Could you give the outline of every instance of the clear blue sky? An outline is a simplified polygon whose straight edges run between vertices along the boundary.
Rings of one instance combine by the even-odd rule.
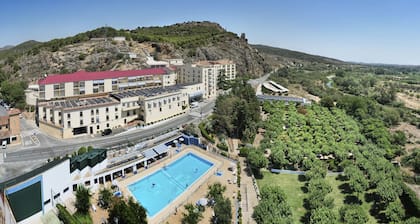
[[[405,64],[420,64],[420,1],[402,0],[241,0],[210,0],[206,1],[180,0],[152,0],[146,1],[134,0],[27,0],[0,1],[0,46],[17,44],[31,39],[41,41],[65,37],[106,25],[116,28],[134,28],[139,26],[166,25],[187,21],[212,21],[220,23],[225,29],[239,34],[245,32],[250,43],[268,45],[336,58],[348,61]]]

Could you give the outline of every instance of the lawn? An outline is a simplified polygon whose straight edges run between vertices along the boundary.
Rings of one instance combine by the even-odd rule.
[[[267,171],[262,171],[263,179],[258,179],[257,182],[260,188],[264,186],[270,185],[274,185],[281,186],[283,190],[287,196],[287,200],[292,209],[294,223],[300,223],[306,212],[306,210],[303,205],[303,202],[306,195],[303,190],[305,183],[304,178],[299,179],[299,175],[287,174],[274,174]],[[327,176],[326,179],[328,183],[332,186],[333,190],[329,195],[334,199],[334,210],[338,215],[338,209],[344,204],[345,194],[344,195],[338,187],[345,182],[336,179],[336,175],[332,176]],[[372,207],[370,203],[363,202],[362,206],[366,211],[369,214],[368,210]],[[377,223],[373,217],[369,215],[369,221],[368,223]]]

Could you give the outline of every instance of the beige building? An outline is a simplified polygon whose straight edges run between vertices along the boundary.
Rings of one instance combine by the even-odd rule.
[[[20,131],[20,110],[13,108],[8,110],[4,107],[0,105],[0,143],[1,145],[12,144],[18,144],[21,142]]]
[[[107,93],[129,89],[140,88],[176,85],[176,73],[167,68],[154,68],[152,69],[133,70],[125,71],[110,71],[92,72],[80,71],[68,74],[64,74],[50,75],[38,81],[39,89],[39,100],[47,100],[78,96],[88,96],[94,94]]]
[[[121,102],[123,117],[130,118],[130,121],[138,120],[140,125],[148,125],[171,118],[184,113],[188,111],[189,107],[189,96],[187,91],[183,91],[183,86],[174,85],[176,86],[161,87],[146,89],[130,90],[110,95]],[[128,116],[135,114],[137,116]]]
[[[38,103],[38,115],[39,129],[57,138],[70,138],[87,134],[96,134],[108,128],[114,128],[122,126],[125,122],[121,116],[121,107],[120,102],[111,97],[105,96],[100,97],[79,99],[56,100]]]
[[[236,77],[236,65],[232,61],[228,60],[220,60],[216,61],[200,61],[194,64],[190,64],[184,65],[179,67],[178,72],[178,83],[183,84],[198,83],[202,83],[204,86],[204,92],[203,99],[212,98],[216,96],[217,90],[217,83],[220,75],[224,75],[227,80],[234,80]]]
[[[196,92],[197,88],[175,85],[174,86],[127,90],[103,96],[76,99],[54,100],[42,102],[38,103],[38,123],[41,130],[57,138],[71,138],[84,135],[88,135],[101,133],[104,129],[112,129],[120,127],[124,127],[130,124],[148,125],[171,118],[189,111],[189,98],[190,94]]]

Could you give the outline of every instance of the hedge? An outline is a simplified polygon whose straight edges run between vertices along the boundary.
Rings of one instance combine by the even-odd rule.
[[[200,123],[199,126],[200,131],[203,137],[207,139],[209,141],[214,144],[215,142],[214,138],[210,136],[206,129],[204,125],[204,123]]]

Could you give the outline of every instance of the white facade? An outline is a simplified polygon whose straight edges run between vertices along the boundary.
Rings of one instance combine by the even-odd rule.
[[[50,211],[55,207],[57,203],[63,204],[63,202],[69,199],[72,195],[72,189],[70,188],[72,183],[71,179],[70,170],[70,161],[71,160],[67,159],[60,162],[56,165],[52,167],[34,175],[34,176],[20,182],[13,186],[10,186],[5,189],[6,194],[12,193],[18,191],[27,187],[29,183],[41,183],[41,193],[40,191],[41,197],[42,209],[38,212],[27,218],[17,223],[24,224],[41,223],[41,217]],[[10,206],[7,201],[3,201],[8,205],[2,203],[0,204],[5,205],[5,213],[6,223],[16,223],[11,211]]]
[[[202,61],[195,64],[190,64],[182,66],[178,69],[178,83],[184,84],[197,83],[204,83],[204,98],[211,98],[216,96],[217,90],[217,83],[220,75],[224,75],[227,80],[234,80],[236,77],[236,66],[233,62],[226,60],[221,60],[217,61]]]

